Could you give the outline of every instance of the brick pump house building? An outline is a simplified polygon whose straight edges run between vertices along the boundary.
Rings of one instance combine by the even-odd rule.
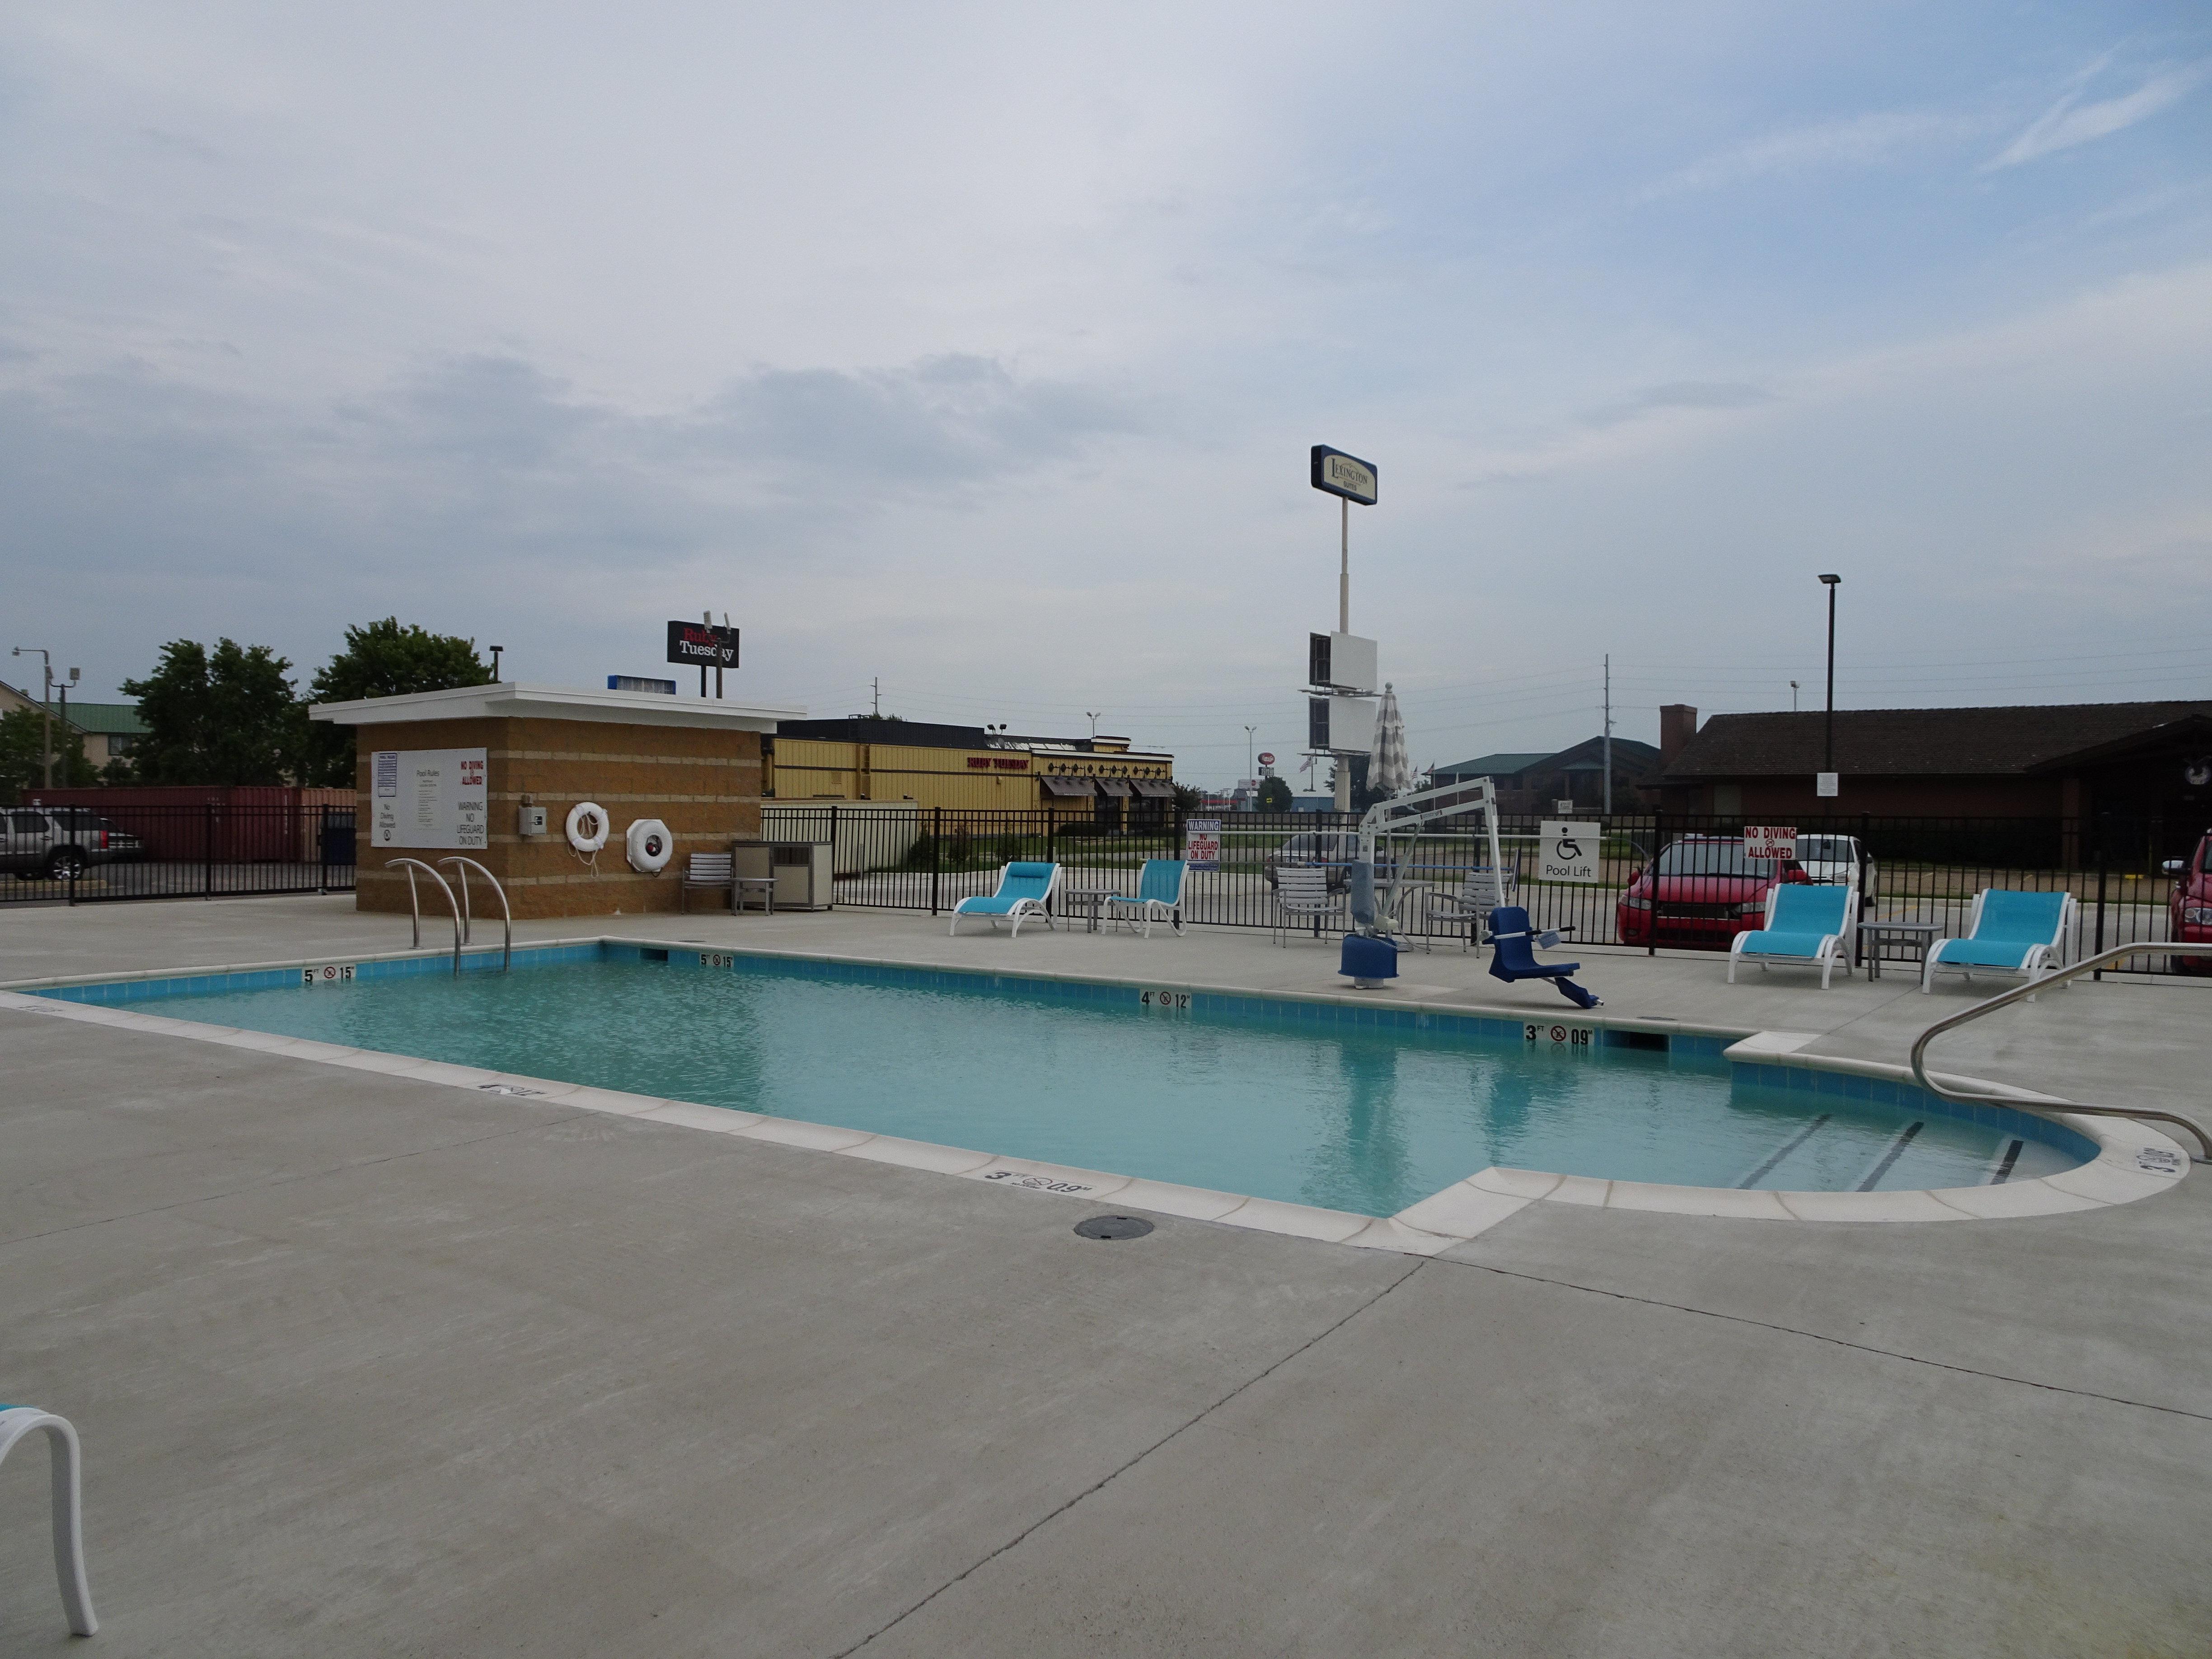
[[[1717,714],[1699,726],[1695,708],[1676,704],[1662,709],[1662,766],[1656,780],[1657,804],[1664,811],[1800,822],[1855,817],[2057,820],[2072,857],[2099,843],[2154,860],[2185,855],[2212,824],[2212,700],[2039,706],[1838,711],[1834,715],[1834,767],[1840,775],[1840,795],[1826,800],[1814,793],[1825,752],[1826,711]]]

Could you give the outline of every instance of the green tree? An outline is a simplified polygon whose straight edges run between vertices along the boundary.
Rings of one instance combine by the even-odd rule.
[[[178,639],[165,647],[155,672],[146,679],[123,682],[124,693],[136,699],[146,731],[133,749],[134,769],[141,781],[154,784],[260,785],[295,781],[302,769],[307,720],[284,672],[292,665],[262,646],[242,647],[225,637],[211,650],[195,641]]]
[[[46,717],[37,708],[23,708],[0,716],[0,800],[15,802],[45,783]],[[99,781],[95,771],[85,756],[82,735],[54,719],[52,726],[53,758],[52,781],[56,787],[85,787]]]
[[[1256,805],[1259,811],[1274,812],[1286,812],[1293,810],[1293,796],[1289,784],[1280,777],[1267,777],[1261,781],[1258,793]]]
[[[444,690],[490,683],[490,669],[477,658],[473,639],[433,634],[417,625],[402,626],[394,617],[345,630],[345,647],[317,673],[310,688],[310,702],[332,702]],[[309,725],[305,782],[331,787],[350,787],[356,779],[355,735],[351,728],[316,720]]]

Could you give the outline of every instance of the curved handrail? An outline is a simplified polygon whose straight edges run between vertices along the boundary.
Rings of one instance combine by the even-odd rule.
[[[69,1628],[76,1636],[91,1636],[98,1631],[86,1573],[82,1528],[82,1451],[76,1431],[68,1419],[34,1407],[0,1406],[0,1459],[3,1459],[15,1444],[33,1432],[45,1431],[50,1443],[52,1550],[58,1586]]]
[[[463,939],[462,908],[445,878],[431,866],[417,859],[404,857],[386,862],[386,868],[406,868],[410,888],[410,919],[413,924],[413,945],[418,948],[421,943],[418,895],[415,871],[419,868],[437,883],[447,898],[454,925],[453,974],[459,975]]]
[[[504,925],[502,971],[511,971],[512,940],[512,917],[507,898],[499,880],[487,867],[472,859],[455,854],[435,861],[441,868],[448,864],[457,866],[461,885],[463,940],[467,943],[471,933],[467,871],[471,867],[479,872],[492,886],[501,904]]]
[[[2192,1161],[2212,1164],[2212,1134],[2195,1121],[2172,1113],[2148,1109],[2113,1107],[2071,1102],[2028,1103],[2009,1096],[1948,1089],[1934,1082],[1924,1065],[1924,1052],[1934,1038],[1996,1010],[2123,957],[2142,953],[2173,954],[2184,948],[2169,943],[2150,942],[2115,946],[2004,992],[1929,1026],[1916,1041],[1911,1053],[1911,1069],[1921,1085],[1939,1097],[1954,1102],[2039,1107],[2086,1115],[2154,1120],[2179,1126],[2191,1133],[2203,1152]]]

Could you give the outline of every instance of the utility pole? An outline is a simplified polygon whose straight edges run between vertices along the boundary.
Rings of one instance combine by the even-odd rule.
[[[1832,774],[1835,770],[1833,744],[1834,684],[1836,597],[1841,579],[1839,574],[1824,574],[1818,578],[1828,589],[1828,622],[1826,719],[1823,772]]]
[[[872,717],[880,719],[880,683],[879,677],[872,677]]]
[[[52,730],[52,702],[53,681],[50,653],[45,647],[13,647],[12,654],[19,657],[30,651],[40,656],[44,664],[42,688],[42,769],[44,787],[52,788],[53,756]]]
[[[1604,699],[1603,757],[1604,777],[1603,804],[1604,815],[1609,818],[1613,813],[1613,770],[1612,737],[1613,727],[1610,701],[1609,653],[1604,656]]]

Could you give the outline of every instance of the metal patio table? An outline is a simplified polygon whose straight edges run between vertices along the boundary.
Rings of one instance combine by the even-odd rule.
[[[1862,921],[1858,927],[1859,949],[1871,981],[1881,978],[1881,963],[1886,960],[1900,963],[1909,961],[1923,969],[1927,954],[1943,925],[1937,922],[1893,921]],[[1899,946],[1907,953],[1884,957],[1885,947]]]
[[[1062,888],[1057,896],[1067,910],[1084,914],[1086,923],[1086,932],[1094,933],[1099,931],[1103,902],[1112,896],[1115,890],[1107,888]]]

